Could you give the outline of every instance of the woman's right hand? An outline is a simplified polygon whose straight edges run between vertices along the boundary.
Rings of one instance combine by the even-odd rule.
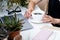
[[[28,6],[28,10],[26,11],[24,16],[27,18],[30,18],[31,16],[31,12],[33,11],[36,4],[35,1],[31,0],[30,1]]]
[[[33,12],[31,10],[27,10],[24,15],[27,19],[31,16],[31,12]]]

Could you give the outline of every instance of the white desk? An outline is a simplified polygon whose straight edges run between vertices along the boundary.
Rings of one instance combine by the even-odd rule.
[[[39,30],[44,30],[41,28],[47,27],[51,27],[52,28],[52,25],[49,23],[37,24],[31,23],[29,20],[29,22],[33,27],[33,29],[24,31],[21,32],[21,34],[23,38],[22,40],[31,40],[35,37],[33,36],[36,36],[37,33],[41,31]],[[53,33],[49,38],[48,40],[60,40],[60,30],[57,29],[59,28],[55,28],[58,30],[53,29],[46,29],[48,30],[52,30],[53,32]]]
[[[29,23],[33,26],[33,29],[24,31],[23,30],[20,34],[22,35],[22,40],[32,40],[35,35],[41,30],[43,30],[40,28],[47,27],[51,27],[53,26],[49,23],[37,24],[31,23],[28,19]],[[52,36],[51,37],[50,36],[48,40],[60,40],[59,36],[60,38],[60,34],[59,30],[53,30],[53,32],[54,32]],[[22,14],[24,15],[26,9],[23,8]],[[6,40],[5,38],[4,40]]]
[[[52,29],[52,25],[49,23],[36,24],[30,22],[30,20],[28,20],[29,22],[33,27],[33,29],[24,31],[21,32],[21,34],[23,38],[22,40],[32,40],[35,35],[39,32],[41,31],[39,30],[43,30],[40,28],[47,27],[51,27]],[[60,38],[60,31],[59,30],[55,30],[55,28],[51,31],[55,32],[51,35],[51,38],[50,36],[48,40],[60,40],[59,36]],[[57,27],[56,29],[58,29]],[[23,15],[24,15],[24,14],[23,13]],[[51,29],[50,28],[50,30],[51,30]]]

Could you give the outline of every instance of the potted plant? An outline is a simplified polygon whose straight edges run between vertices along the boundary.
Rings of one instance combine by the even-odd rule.
[[[20,35],[20,31],[23,26],[23,19],[19,20],[16,16],[16,14],[10,18],[9,16],[4,16],[4,22],[2,23],[0,23],[1,28],[2,26],[8,30],[9,33],[8,40],[13,40],[15,38],[16,40],[16,35],[18,40],[18,38],[22,39],[20,38],[22,37],[17,35]],[[4,25],[2,25],[2,24],[3,24]]]
[[[17,7],[17,5],[24,7],[27,7],[28,3],[28,1],[26,0],[8,0],[7,4],[9,9],[12,5],[13,7],[14,2],[15,3]]]

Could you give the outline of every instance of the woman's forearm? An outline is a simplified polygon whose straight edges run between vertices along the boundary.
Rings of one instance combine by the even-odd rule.
[[[28,10],[33,11],[36,4],[32,1],[30,0],[28,7]]]
[[[60,25],[60,19],[55,19],[55,23]]]
[[[28,7],[28,10],[33,11],[36,4],[42,0],[30,0]]]

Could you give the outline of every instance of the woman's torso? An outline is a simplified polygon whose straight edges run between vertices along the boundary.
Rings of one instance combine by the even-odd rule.
[[[55,18],[60,18],[60,7],[59,0],[49,0],[48,10],[48,14]]]
[[[59,18],[60,20],[60,5],[59,0],[49,0],[48,11],[48,15],[49,15],[55,18]],[[53,24],[55,26],[60,27],[60,25],[56,24],[55,25]]]
[[[60,18],[60,7],[59,0],[42,0],[42,1],[38,3],[38,6],[44,11],[48,11],[48,14],[55,18]]]

